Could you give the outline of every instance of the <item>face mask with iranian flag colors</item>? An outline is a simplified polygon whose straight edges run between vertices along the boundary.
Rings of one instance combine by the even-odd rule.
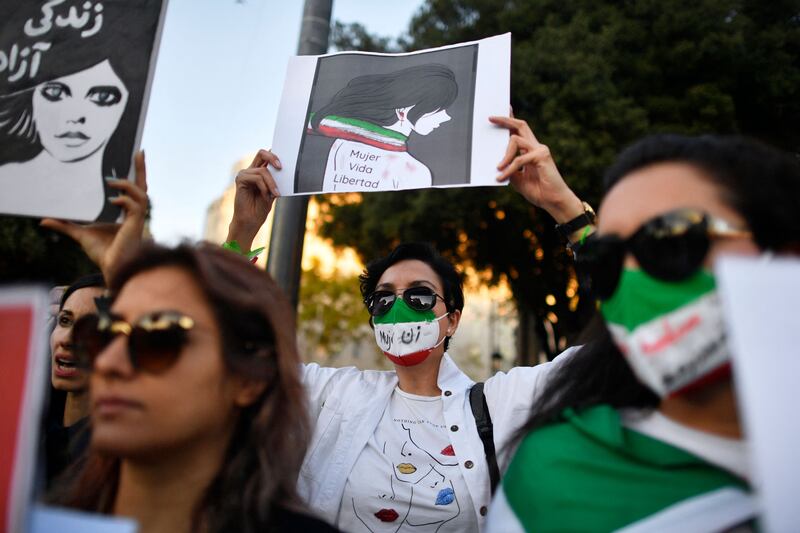
[[[670,282],[659,280],[640,270],[624,269],[617,290],[609,300],[601,303],[601,312],[617,345],[627,360],[638,379],[663,398],[704,384],[729,371],[729,354],[720,301],[716,289],[714,277],[706,271],[700,271],[684,281]]]
[[[447,313],[437,318],[432,310],[424,311],[417,311],[410,308],[402,299],[398,298],[386,314],[373,319],[376,342],[385,355],[394,363],[403,366],[412,366],[420,363],[426,359],[434,349],[444,342],[444,337],[439,341],[439,321],[450,313]]]

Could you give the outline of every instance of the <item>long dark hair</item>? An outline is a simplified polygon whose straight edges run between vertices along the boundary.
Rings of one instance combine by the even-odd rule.
[[[449,107],[456,100],[458,88],[453,71],[449,67],[439,64],[425,64],[385,74],[366,75],[354,78],[332,98],[328,104],[315,111],[311,119],[312,128],[316,130],[323,119],[331,115],[358,119],[382,126],[394,124],[397,120],[396,109],[413,106],[408,115],[408,120],[415,124],[423,115]]]
[[[110,284],[111,293],[116,295],[131,278],[142,272],[165,266],[178,266],[192,275],[206,296],[221,330],[223,362],[230,373],[268,382],[266,389],[254,404],[240,411],[222,466],[196,507],[193,518],[193,530],[201,527],[213,532],[241,531],[245,532],[268,531],[278,508],[299,508],[296,482],[310,433],[304,393],[299,374],[300,362],[296,346],[294,316],[287,298],[271,278],[240,256],[211,244],[196,246],[182,245],[174,249],[151,245],[142,249],[116,273]],[[91,452],[82,470],[61,500],[61,504],[85,510],[108,513],[112,511],[119,479],[120,459]]]
[[[797,159],[759,142],[741,137],[708,135],[696,137],[663,134],[646,137],[624,150],[606,173],[604,183],[606,192],[633,171],[658,163],[671,162],[687,163],[701,170],[722,189],[724,201],[743,216],[752,232],[755,242],[761,249],[782,251],[798,245],[800,237],[800,163]],[[564,409],[573,408],[579,410],[601,404],[608,404],[616,408],[651,408],[659,405],[659,398],[636,378],[623,356],[614,343],[602,318],[596,315],[578,342],[584,345],[557,370],[535,402],[531,416],[512,441],[516,443],[532,430],[558,419]]]
[[[71,27],[53,29],[45,35],[52,47],[42,54],[37,75],[33,78],[26,76],[13,82],[0,78],[0,165],[30,160],[41,152],[42,148],[32,117],[32,97],[35,87],[41,83],[83,71],[107,60],[130,94],[118,127],[108,142],[103,156],[103,176],[124,178],[130,169],[132,150],[135,140],[139,112],[143,102],[153,37],[158,20],[141,21],[141,13],[158,12],[162,0],[103,0],[103,28],[91,37],[81,39],[79,31]],[[38,20],[42,15],[42,1],[15,2],[0,11],[11,9],[0,33],[0,50],[8,50],[15,42],[20,46],[31,45],[37,40],[23,35],[22,28],[28,19]],[[80,13],[83,0],[70,0],[56,8],[60,13],[74,6]]]

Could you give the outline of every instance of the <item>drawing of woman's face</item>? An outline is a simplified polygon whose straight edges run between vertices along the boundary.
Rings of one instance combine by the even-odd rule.
[[[452,119],[447,113],[446,110],[442,109],[428,113],[419,118],[416,123],[412,125],[412,130],[421,135],[427,135],[437,128],[443,123]]]
[[[74,162],[88,157],[104,147],[116,129],[128,101],[129,92],[106,59],[92,67],[76,73],[39,84],[33,91],[33,117],[43,149],[60,162]]]

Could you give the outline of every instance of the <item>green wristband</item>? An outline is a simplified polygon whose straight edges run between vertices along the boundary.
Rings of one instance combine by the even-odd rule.
[[[582,246],[585,242],[587,236],[591,233],[592,227],[593,226],[589,225],[584,228],[584,229],[579,239],[579,244]]]
[[[265,249],[265,247],[261,247],[246,253],[244,252],[239,244],[236,240],[232,240],[234,241],[229,241],[222,244],[223,248],[234,252],[240,255],[246,256],[248,259],[252,259],[260,255]]]

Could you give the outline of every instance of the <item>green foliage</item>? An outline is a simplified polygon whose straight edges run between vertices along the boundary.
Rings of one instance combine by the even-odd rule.
[[[38,226],[38,220],[18,217],[2,216],[0,220],[0,283],[17,282],[41,282],[53,285],[61,285],[70,283],[82,275],[99,270],[85,255],[77,244],[67,237]]]
[[[512,103],[516,115],[530,122],[540,141],[548,145],[569,185],[583,198],[596,205],[602,193],[601,175],[623,147],[644,135],[655,132],[702,133],[738,133],[757,137],[790,151],[800,150],[800,6],[796,0],[625,0],[429,0],[411,22],[407,36],[395,41],[371,35],[362,26],[337,23],[334,42],[338,49],[421,49],[512,32]],[[541,322],[551,310],[559,319],[555,327],[558,336],[575,334],[591,307],[586,301],[572,313],[566,296],[571,267],[547,214],[534,210],[510,189],[483,188],[369,194],[360,205],[330,205],[323,232],[337,244],[354,246],[365,260],[385,252],[402,240],[429,240],[455,261],[491,269],[495,280],[506,275],[521,309],[530,309]],[[546,305],[545,296],[556,295],[556,306]]]
[[[351,23],[345,24],[339,21],[334,21],[331,28],[330,41],[333,51],[357,50],[369,52],[379,52],[400,51],[397,45],[392,43],[392,39],[385,37],[370,34],[362,24],[358,23]]]
[[[339,354],[349,345],[368,338],[372,335],[368,324],[369,316],[361,300],[357,276],[346,276],[335,273],[329,276],[324,275],[316,262],[311,270],[304,270],[301,277],[298,314],[298,334],[307,351],[313,350],[319,353],[306,353],[305,356],[316,356],[312,359],[319,362],[319,358]]]

